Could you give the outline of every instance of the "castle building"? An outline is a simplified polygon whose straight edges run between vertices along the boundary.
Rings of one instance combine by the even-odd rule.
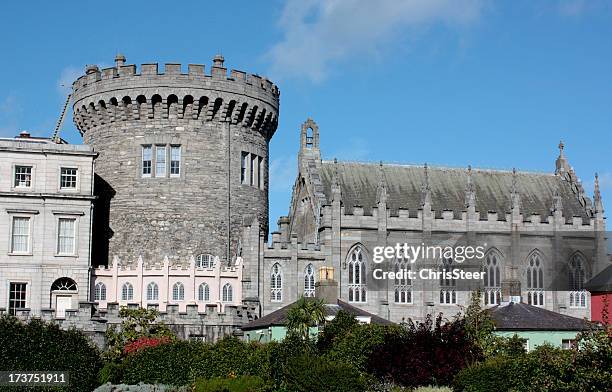
[[[258,318],[287,307],[302,296],[315,297],[318,270],[334,270],[336,284],[325,290],[329,303],[342,303],[393,323],[441,312],[450,317],[461,311],[474,289],[482,289],[484,306],[491,307],[508,302],[520,302],[577,318],[590,317],[591,300],[584,283],[607,267],[604,211],[597,177],[593,199],[588,197],[565,155],[563,144],[550,173],[325,160],[321,159],[319,126],[310,118],[301,126],[298,167],[288,215],[278,219],[278,229],[268,237],[269,143],[278,126],[279,88],[263,77],[225,68],[223,56],[215,56],[210,72],[202,65],[164,64],[126,65],[124,55],[115,57],[115,66],[101,70],[92,64],[72,85],[73,119],[87,146],[73,146],[31,138],[0,141],[0,166],[13,177],[0,177],[0,218],[9,249],[0,249],[0,311],[43,315],[43,319],[66,316],[61,325],[79,327],[100,338],[106,324],[119,323],[118,306],[154,307],[183,338],[195,337],[213,341]],[[464,262],[459,255],[428,254],[415,262],[406,256],[389,255],[379,264],[380,250],[400,244],[413,247],[481,248],[481,256]],[[479,276],[467,285],[448,277],[458,268]],[[426,277],[409,275],[426,269]],[[381,275],[406,271],[389,279]]]
[[[593,201],[586,196],[580,181],[565,156],[562,143],[553,171],[544,173],[463,168],[450,168],[393,164],[329,161],[321,159],[319,128],[314,121],[308,120],[302,126],[297,175],[288,216],[279,218],[277,232],[273,232],[271,242],[265,245],[258,221],[245,226],[242,256],[246,263],[258,263],[257,294],[263,314],[268,314],[293,302],[301,295],[312,296],[316,282],[314,272],[322,266],[332,266],[338,273],[338,298],[366,311],[397,322],[407,318],[422,319],[427,315],[441,312],[450,317],[469,304],[469,295],[477,288],[484,292],[483,304],[488,307],[505,302],[522,302],[579,318],[590,317],[590,294],[583,289],[586,281],[607,267],[603,206],[597,177]],[[455,280],[443,277],[426,280],[407,278],[376,280],[373,272],[380,266],[372,261],[376,247],[404,244],[423,247],[449,244],[456,246],[481,246],[483,255],[470,265],[452,257],[431,256],[421,261],[432,272],[449,272],[458,267],[471,268],[473,272],[486,272],[486,277],[473,287],[462,286]],[[401,258],[393,258],[380,265],[388,272],[416,269],[422,266]]]
[[[93,201],[93,165],[97,154],[87,145],[71,145],[46,138],[37,138],[24,131],[15,139],[1,138],[0,143],[0,181],[0,275],[0,307],[8,310],[10,314],[31,310],[33,315],[40,315],[42,309],[52,309],[56,317],[63,318],[67,309],[77,308],[79,301],[88,301],[91,279],[90,268],[91,224]]]

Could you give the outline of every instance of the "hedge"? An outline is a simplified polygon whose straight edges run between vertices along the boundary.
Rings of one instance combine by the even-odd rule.
[[[33,320],[26,324],[13,316],[0,316],[0,370],[41,371],[68,371],[70,386],[52,389],[56,391],[91,391],[97,387],[97,374],[102,364],[99,350],[83,333],[74,329],[68,330],[63,330],[56,324]],[[31,388],[24,388],[20,390],[33,390],[37,391],[50,390],[49,388],[33,387]],[[1,388],[0,390],[16,390],[11,387]]]

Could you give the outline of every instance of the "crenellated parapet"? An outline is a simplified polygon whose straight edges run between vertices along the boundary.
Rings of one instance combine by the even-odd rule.
[[[116,66],[100,70],[97,66],[88,66],[85,74],[77,79],[73,84],[74,121],[81,134],[105,124],[134,120],[143,121],[158,119],[169,120],[178,124],[188,122],[226,122],[264,132],[268,139],[274,134],[278,123],[279,98],[280,94],[278,87],[265,77],[232,69],[228,75],[221,56],[215,56],[210,72],[206,74],[204,65],[196,64],[188,64],[186,73],[180,64],[165,64],[162,73],[158,64],[124,65],[121,56],[117,56]]]

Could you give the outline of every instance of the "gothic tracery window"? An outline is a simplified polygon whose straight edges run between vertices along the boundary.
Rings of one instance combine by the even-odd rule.
[[[397,259],[394,266],[394,271],[397,277],[400,272],[403,274],[401,279],[396,278],[394,281],[394,299],[395,303],[404,304],[412,304],[412,282],[407,273],[411,270],[411,266],[410,262],[404,259]]]
[[[271,285],[270,283],[271,291],[271,302],[282,302],[282,271],[279,263],[275,263],[272,267],[270,279]]]
[[[304,297],[314,297],[315,293],[315,283],[314,268],[312,264],[308,264],[305,269],[304,280]]]
[[[534,252],[529,256],[527,268],[527,294],[528,304],[536,306],[544,306],[544,300],[543,265],[540,254],[538,252]]]
[[[446,275],[452,272],[452,264],[453,260],[450,258],[443,258],[442,263],[440,270],[442,273],[439,280],[440,290],[439,294],[440,296],[439,300],[440,304],[457,304],[456,280],[450,278]]]
[[[367,299],[366,294],[367,293],[366,286],[366,265],[364,253],[361,247],[359,245],[353,249],[349,255],[347,264],[349,271],[349,283],[348,287],[349,293],[349,302],[365,303]]]
[[[570,307],[580,307],[582,308],[587,306],[587,293],[584,288],[585,280],[585,265],[583,256],[580,254],[576,254],[572,256],[569,267],[569,287],[570,291],[569,296]]]
[[[497,252],[491,251],[486,254],[484,269],[484,301],[485,305],[498,305],[501,300],[501,257]]]

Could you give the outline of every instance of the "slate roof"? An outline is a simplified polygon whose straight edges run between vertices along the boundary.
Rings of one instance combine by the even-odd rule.
[[[592,278],[585,284],[585,288],[590,292],[595,293],[608,292],[612,292],[612,265],[609,266],[596,275]]]
[[[506,305],[499,305],[488,309],[495,322],[497,330],[510,331],[579,331],[588,329],[591,325],[588,321],[581,319],[565,315],[541,308],[523,303],[510,303]]]
[[[338,299],[336,304],[324,304],[326,312],[326,316],[336,316],[340,310],[342,310],[356,317],[370,317],[371,323],[375,324],[388,325],[394,324],[392,322],[358,308]],[[287,320],[288,311],[294,306],[296,302],[294,302],[271,313],[247,324],[240,329],[245,330],[252,330],[266,328],[273,326],[284,326]]]
[[[570,221],[573,216],[582,217],[584,222],[588,221],[591,202],[588,198],[584,198],[585,207],[579,202],[577,185],[551,173],[517,172],[516,177],[517,188],[521,197],[521,212],[526,218],[534,213],[542,215],[542,221],[550,215],[554,194],[557,189],[562,199],[564,217]],[[320,172],[322,187],[327,200],[331,201],[331,187],[333,175],[336,170],[342,193],[342,200],[345,207],[351,208],[356,205],[362,206],[366,212],[376,205],[377,188],[381,175],[381,164],[369,163],[323,161]],[[387,205],[393,213],[400,208],[409,210],[410,216],[416,216],[421,203],[421,190],[425,177],[424,166],[384,164],[382,168],[387,188]],[[504,214],[510,210],[513,175],[512,171],[505,171],[481,169],[472,169],[472,176],[476,197],[476,211],[480,212],[482,218],[486,219],[487,212],[494,211],[499,214],[499,219],[505,219]],[[465,193],[467,182],[467,169],[461,168],[427,167],[431,194],[432,210],[436,211],[436,216],[440,216],[442,210],[453,210],[457,219],[465,208]]]

